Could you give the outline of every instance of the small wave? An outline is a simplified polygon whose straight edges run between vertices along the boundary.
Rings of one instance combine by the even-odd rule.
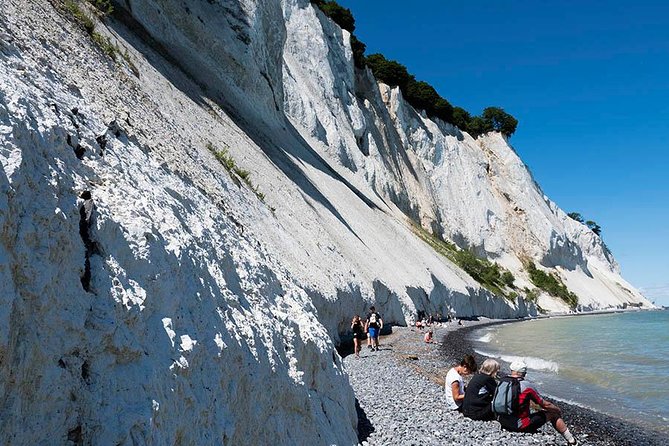
[[[566,403],[570,405],[576,406],[596,412],[600,413],[604,413],[592,407],[576,401],[565,398],[563,398],[557,397],[551,394],[544,395],[550,399]]]
[[[523,361],[527,365],[528,369],[547,371],[555,373],[559,373],[559,364],[552,361],[528,356],[524,357],[511,355],[499,354],[494,354],[487,352],[476,350],[474,351],[484,356],[501,359],[502,360],[509,363],[516,361]]]
[[[492,332],[487,332],[482,336],[478,338],[475,339],[476,341],[484,343],[490,343],[493,337]]]

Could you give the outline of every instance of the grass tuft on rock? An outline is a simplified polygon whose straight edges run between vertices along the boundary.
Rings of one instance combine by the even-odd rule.
[[[65,0],[64,5],[65,9],[74,17],[77,22],[81,24],[88,34],[92,36],[94,32],[95,28],[95,23],[92,17],[85,11],[81,7],[79,2],[75,0]]]
[[[228,172],[233,178],[237,177],[240,179],[251,189],[261,202],[265,203],[265,195],[250,181],[250,172],[237,166],[233,158],[229,153],[227,148],[222,149],[218,149],[210,142],[207,143],[207,148]]]
[[[133,64],[127,51],[123,52],[107,37],[96,31],[96,26],[94,16],[87,11],[87,6],[79,0],[66,0],[62,3],[65,9],[84,29],[99,49],[106,55],[117,63],[119,56],[128,64],[133,73],[138,74],[137,68]],[[88,0],[88,3],[94,7],[97,15],[103,17],[113,12],[113,8],[110,0]]]

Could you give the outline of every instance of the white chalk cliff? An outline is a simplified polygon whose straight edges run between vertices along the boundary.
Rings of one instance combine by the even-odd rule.
[[[0,440],[1,444],[357,444],[354,397],[335,347],[353,315],[376,303],[387,323],[404,324],[417,310],[507,318],[537,314],[536,304],[497,298],[418,237],[413,222],[513,271],[519,288],[532,287],[523,266],[526,259],[555,274],[578,296],[581,310],[612,308],[628,304],[652,305],[620,276],[617,264],[600,238],[568,216],[544,195],[508,142],[496,133],[476,139],[446,123],[433,121],[407,104],[398,90],[376,82],[368,71],[354,69],[348,35],[305,0],[122,1],[95,29],[127,55],[114,62],[96,46],[59,1],[0,0],[0,395]],[[210,151],[226,149],[265,198],[262,202],[248,185],[227,171]],[[569,309],[562,302],[543,293],[538,305],[553,312]]]

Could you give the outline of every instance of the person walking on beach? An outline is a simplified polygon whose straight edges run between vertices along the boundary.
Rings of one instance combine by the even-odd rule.
[[[473,420],[490,421],[495,419],[495,415],[492,411],[491,404],[497,385],[495,378],[500,368],[499,363],[493,359],[486,359],[481,366],[478,373],[471,379],[465,391],[462,408],[463,415]]]
[[[510,415],[499,415],[498,420],[504,429],[511,431],[522,432],[535,432],[549,420],[555,429],[565,438],[569,445],[574,445],[578,443],[570,432],[562,417],[561,409],[556,405],[542,398],[534,386],[525,380],[527,369],[526,363],[520,361],[515,361],[510,364],[511,373],[510,377],[520,382],[520,391],[517,408],[516,412]],[[530,413],[530,404],[532,401],[542,408],[538,412]]]
[[[469,375],[475,371],[476,371],[477,367],[474,357],[471,355],[465,355],[461,362],[449,370],[446,376],[445,385],[445,391],[447,406],[448,409],[453,410],[460,410],[464,399],[465,390],[463,376]]]
[[[364,336],[364,328],[360,316],[356,314],[352,320],[351,329],[353,333],[354,351],[356,359],[360,357],[359,354],[361,350],[361,346],[362,340]]]
[[[373,351],[378,351],[379,347],[379,333],[383,326],[383,322],[381,317],[379,313],[377,313],[374,306],[370,306],[370,313],[368,313],[366,319],[365,330],[368,334],[368,347]]]

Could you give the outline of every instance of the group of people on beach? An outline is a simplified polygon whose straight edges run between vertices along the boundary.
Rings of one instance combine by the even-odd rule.
[[[364,322],[363,322],[358,314],[354,316],[351,323],[351,329],[353,333],[354,349],[355,357],[359,359],[362,346],[362,341],[366,336],[368,348],[372,351],[378,351],[379,347],[379,336],[380,332],[383,327],[383,321],[380,314],[376,310],[374,306],[371,306]]]
[[[534,433],[548,421],[565,439],[569,445],[575,445],[576,441],[563,419],[561,411],[558,406],[543,398],[533,385],[525,379],[527,372],[527,365],[521,361],[514,361],[509,365],[512,374],[499,378],[500,364],[494,359],[486,359],[478,370],[475,358],[471,355],[465,355],[463,359],[447,372],[445,380],[445,392],[446,404],[449,409],[460,411],[465,416],[473,420],[488,421],[497,420],[505,430]],[[367,337],[367,345],[370,350],[375,351],[379,350],[379,334],[384,325],[381,316],[372,305],[364,321],[357,314],[353,318],[351,324],[353,335],[355,357],[359,359],[363,339]],[[425,343],[433,343],[433,326],[438,319],[418,316],[414,326],[421,332],[425,331],[424,338]],[[466,387],[463,378],[473,375]],[[499,401],[507,404],[500,408]]]
[[[535,432],[548,421],[565,439],[569,445],[575,445],[576,441],[563,419],[560,408],[542,397],[533,385],[526,380],[527,366],[523,361],[515,361],[510,364],[511,374],[501,378],[500,383],[496,380],[501,366],[495,359],[486,359],[476,373],[477,367],[475,359],[472,355],[466,355],[463,359],[448,371],[445,381],[445,395],[448,408],[462,412],[464,416],[476,420],[486,421],[497,420],[505,430],[519,432]],[[498,401],[504,402],[506,398],[516,398],[509,403],[510,412],[499,413]],[[475,374],[469,382],[468,386],[464,386],[464,376]],[[535,411],[530,410],[532,403],[539,408]],[[505,394],[498,395],[504,386]],[[513,389],[514,385],[516,388],[515,395]]]
[[[420,318],[420,314],[415,323],[415,327],[420,331],[425,333],[423,338],[425,343],[434,343],[432,326],[435,320],[435,318],[431,315],[428,317],[423,316],[423,318]]]
[[[371,306],[364,322],[359,315],[355,315],[351,322],[351,330],[353,334],[354,349],[355,357],[358,358],[362,347],[362,342],[366,337],[368,348],[373,351],[378,351],[379,347],[379,336],[380,332],[383,327],[383,321],[381,316],[376,310],[374,306]],[[424,343],[434,343],[433,332],[432,326],[442,317],[438,314],[436,317],[432,315],[427,316],[423,314],[423,318],[420,313],[415,323],[415,328],[424,333]],[[452,319],[448,317],[448,323]],[[413,321],[410,325],[414,325]]]
[[[351,322],[351,330],[353,334],[354,349],[355,357],[358,358],[362,348],[362,342],[366,337],[368,348],[372,351],[378,351],[379,347],[379,336],[380,332],[383,327],[383,320],[380,314],[376,311],[375,306],[371,306],[364,322],[359,315],[355,315]],[[425,331],[424,340],[427,343],[434,343],[432,326],[435,321],[435,317],[431,315],[428,317],[418,318],[414,325],[421,331]]]

